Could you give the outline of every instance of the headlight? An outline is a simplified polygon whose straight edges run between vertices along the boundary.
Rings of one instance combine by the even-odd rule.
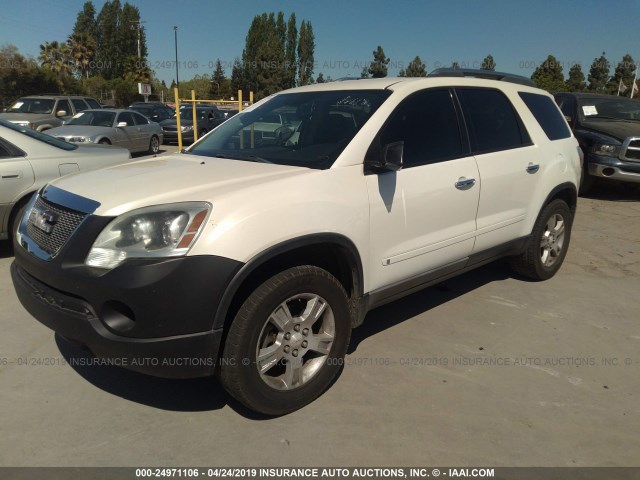
[[[617,157],[619,153],[620,147],[619,145],[605,144],[595,144],[593,148],[593,152],[597,155],[606,156]]]
[[[185,126],[181,126],[181,131],[184,132],[188,132],[193,130],[193,126],[192,125],[189,125]]]
[[[70,137],[68,141],[72,143],[83,143],[88,141],[88,139],[84,137]]]
[[[171,257],[185,255],[193,244],[204,226],[211,207],[208,203],[190,202],[155,206],[139,209],[121,215],[108,224],[95,241],[85,261],[86,265],[100,268],[113,269],[128,258]]]

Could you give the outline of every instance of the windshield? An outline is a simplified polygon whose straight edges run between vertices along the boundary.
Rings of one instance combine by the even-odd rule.
[[[359,130],[391,93],[384,90],[357,90],[353,91],[329,91],[277,94],[262,101],[228,120],[206,137],[191,147],[186,153],[199,155],[321,169],[329,168]]]
[[[612,99],[602,98],[585,98],[580,100],[579,114],[583,116],[585,120],[594,119],[634,120],[636,121],[640,120],[640,102],[638,101],[612,96]]]
[[[180,107],[180,113],[181,119],[188,120],[192,119],[193,115],[193,110],[191,106],[187,107]],[[207,119],[209,115],[214,116],[214,111],[206,109],[196,109],[196,118],[201,119]]]
[[[0,125],[47,144],[52,146],[58,148],[68,151],[74,150],[78,148],[76,145],[71,144],[49,135],[45,134],[24,126],[17,125],[13,123],[2,120],[0,120]]]
[[[55,102],[53,99],[27,98],[21,98],[12,105],[7,111],[10,113],[23,113],[46,114],[51,114],[53,110]]]
[[[115,117],[115,112],[104,111],[100,110],[88,110],[77,114],[69,121],[65,124],[68,125],[101,126],[106,127],[112,127]]]

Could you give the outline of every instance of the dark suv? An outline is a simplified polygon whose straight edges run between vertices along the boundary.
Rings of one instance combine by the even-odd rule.
[[[129,106],[129,109],[140,113],[152,121],[158,123],[171,118],[175,115],[175,111],[169,107],[162,103],[140,102],[135,102]]]
[[[196,118],[198,137],[199,138],[222,123],[227,119],[223,111],[214,106],[206,106],[196,105]],[[191,144],[194,140],[193,107],[190,105],[180,107],[180,121],[181,125],[182,141],[186,144]],[[164,132],[164,143],[178,142],[177,119],[175,117],[160,122]]]
[[[618,96],[583,93],[557,93],[555,99],[572,129],[584,153],[584,164],[579,193],[586,193],[597,178],[640,184],[640,101]]]
[[[5,112],[0,114],[0,119],[31,128],[40,132],[60,126],[66,121],[79,112],[90,109],[98,109],[103,107],[94,99],[89,97],[76,95],[43,94],[20,98],[11,105]]]

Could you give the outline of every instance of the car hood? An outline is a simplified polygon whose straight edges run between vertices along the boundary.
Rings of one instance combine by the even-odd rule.
[[[15,113],[7,112],[5,113],[0,113],[0,119],[5,120],[11,122],[35,122],[44,119],[52,118],[52,114],[46,114],[24,113]]]
[[[102,134],[107,134],[113,131],[112,127],[91,126],[77,125],[63,125],[63,126],[50,129],[45,132],[51,136],[62,137],[78,136],[91,137]]]
[[[594,119],[592,120],[586,120],[582,122],[583,128],[596,132],[605,134],[622,141],[627,137],[634,136],[640,136],[640,121],[606,120],[608,119]]]
[[[199,156],[188,154],[177,154],[169,156],[131,162],[94,171],[70,175],[52,182],[56,187],[99,202],[100,206],[95,213],[106,216],[115,216],[134,209],[146,206],[176,202],[193,201],[208,201],[215,204],[215,198],[231,190],[236,193],[240,190],[289,177],[308,173],[313,171],[305,168]]]

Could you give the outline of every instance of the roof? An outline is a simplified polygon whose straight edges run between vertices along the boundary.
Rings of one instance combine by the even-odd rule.
[[[585,92],[555,92],[554,95],[568,95],[573,96],[577,98],[593,98],[614,100],[632,101],[636,102],[640,101],[640,99],[636,98],[631,98],[606,94],[601,94]]]

